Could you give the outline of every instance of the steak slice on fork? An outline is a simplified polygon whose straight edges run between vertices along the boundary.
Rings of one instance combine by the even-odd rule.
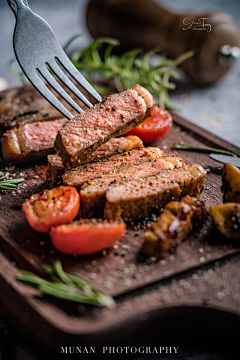
[[[139,85],[135,86],[121,93],[111,95],[88,110],[78,115],[69,121],[58,133],[55,143],[54,148],[63,161],[63,165],[68,168],[74,167],[81,163],[102,145],[107,142],[110,138],[119,136],[138,125],[151,115],[155,104],[153,98],[149,92]]]

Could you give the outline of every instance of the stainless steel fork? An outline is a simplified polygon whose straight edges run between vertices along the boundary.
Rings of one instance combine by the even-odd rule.
[[[22,70],[28,79],[37,90],[58,110],[67,118],[71,119],[73,116],[53,94],[46,85],[43,79],[74,109],[79,113],[83,111],[74,100],[69,96],[56,79],[55,76],[79,99],[88,107],[90,108],[92,105],[73,83],[61,68],[63,68],[71,75],[73,79],[87,91],[98,102],[102,101],[101,97],[74,66],[60,45],[53,31],[46,21],[39,16],[32,12],[28,5],[27,0],[8,0],[8,3],[15,15],[16,19],[16,23],[14,33],[13,45],[16,58]],[[54,77],[49,70],[55,75]]]

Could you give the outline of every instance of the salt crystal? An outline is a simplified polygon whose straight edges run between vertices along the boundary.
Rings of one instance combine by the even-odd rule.
[[[127,310],[124,308],[120,308],[119,311],[119,313],[123,315],[126,314]]]
[[[166,261],[166,260],[161,260],[160,259],[159,264],[163,266],[164,264],[165,266],[167,262]]]
[[[226,297],[225,296],[223,292],[219,292],[216,294],[216,298],[221,301],[222,300]]]
[[[113,284],[111,282],[107,281],[104,282],[104,287],[107,289],[112,289],[113,288]]]
[[[182,290],[184,289],[178,288],[176,292],[177,295],[183,295],[184,291]]]
[[[164,303],[165,301],[167,304],[170,300],[171,299],[169,295],[167,294],[163,294],[162,298],[161,298]]]
[[[126,287],[127,286],[131,286],[132,285],[132,281],[130,279],[126,279],[125,282]]]

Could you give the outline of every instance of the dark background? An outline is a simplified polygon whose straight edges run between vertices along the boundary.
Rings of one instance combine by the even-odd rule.
[[[240,61],[238,61],[232,69],[223,79],[213,86],[206,88],[199,88],[184,82],[179,84],[176,90],[171,93],[171,101],[181,109],[181,113],[191,121],[240,146],[239,133],[240,135],[240,103],[239,99],[240,87]],[[64,45],[69,38],[78,33],[83,33],[82,37],[76,41],[72,48],[85,46],[91,41],[90,37],[85,26],[84,13],[87,0],[29,0],[28,3],[32,10],[42,17],[50,24],[61,44]],[[12,43],[12,39],[15,21],[14,16],[7,3],[7,0],[0,0],[0,78],[4,78],[7,82],[9,86],[19,85],[18,77],[11,75],[7,70],[7,62],[14,57]],[[184,13],[191,10],[217,10],[224,11],[233,16],[240,26],[240,4],[239,0],[162,0],[158,2],[166,5],[174,11],[180,11]],[[29,344],[24,341],[6,321],[0,318],[0,344],[4,340],[11,351],[9,354],[9,360],[40,360],[43,356],[38,356],[36,350]],[[188,349],[181,349],[177,357],[167,356],[162,356],[159,358],[169,360],[175,359],[194,360],[206,360],[210,359],[215,360],[230,360],[230,355],[220,354],[216,348],[210,351],[205,349],[191,349],[190,343]]]

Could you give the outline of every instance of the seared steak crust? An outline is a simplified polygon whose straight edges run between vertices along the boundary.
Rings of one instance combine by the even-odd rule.
[[[78,166],[75,168],[66,172],[62,177],[63,183],[69,186],[74,186],[79,189],[86,182],[92,180],[96,178],[104,177],[108,173],[112,172],[112,173],[120,171],[124,168],[134,164],[138,164],[145,161],[154,159],[163,155],[163,151],[158,148],[144,148],[142,149],[136,149],[119,155],[115,155],[108,158],[102,159],[101,161]]]
[[[50,105],[32,85],[26,85],[24,86],[11,88],[4,91],[0,92],[0,128],[4,133],[6,129],[7,130],[17,126],[23,125],[26,123],[41,121],[46,119],[53,120],[63,116],[51,105]]]
[[[51,121],[57,119],[62,118],[62,114],[61,114],[31,85],[27,85],[23,86],[15,87],[0,92],[0,135],[4,133],[6,130],[23,125],[27,123],[47,121]],[[59,95],[54,92],[54,94],[73,115],[78,115]],[[83,104],[65,88],[65,89],[84,111],[88,108]]]
[[[148,178],[135,181],[130,181],[123,184],[110,187],[106,194],[106,201],[104,212],[104,217],[108,219],[119,219],[120,217],[126,221],[132,221],[151,216],[154,212],[158,211],[170,201],[172,200],[176,200],[182,196],[189,195],[198,197],[201,193],[203,189],[203,185],[206,174],[206,172],[199,164],[185,165],[181,169],[162,171],[160,175],[154,176]]]
[[[48,163],[46,175],[46,180],[47,184],[51,187],[53,187],[61,183],[61,179],[62,173],[63,175],[65,171],[65,167],[63,166],[61,157],[60,157],[56,154],[50,154],[52,155],[48,155]]]
[[[127,137],[113,138],[106,143],[101,146],[83,162],[85,163],[83,164],[91,162],[96,161],[104,157],[108,157],[118,153],[129,151],[136,148],[142,148],[143,146],[141,139],[136,136],[125,136]],[[65,168],[62,162],[62,158],[56,154],[48,155],[48,161],[47,176],[46,174],[47,179],[47,183],[51,186],[53,186],[60,181],[61,183],[61,175],[65,173]]]
[[[6,162],[15,163],[21,162],[44,157],[49,153],[53,152],[53,147],[57,132],[68,120],[65,118],[63,118],[58,120],[45,122],[37,122],[23,125],[12,129],[7,131],[3,136],[1,140],[1,144],[3,157]]]
[[[146,90],[142,88],[138,85],[136,90],[132,88],[119,94],[115,94],[103,99],[102,103],[98,103],[91,108],[72,119],[59,131],[53,148],[57,151],[58,155],[62,157],[63,163],[66,168],[70,168],[76,166],[87,158],[101,145],[107,142],[110,138],[118,136],[135,127],[151,115],[154,107],[154,100],[148,92],[147,101],[144,100],[144,96],[140,94],[139,90],[143,89],[141,93],[146,93]]]
[[[115,174],[108,174],[103,178],[98,178],[90,182],[90,184],[84,184],[82,188],[80,193],[81,197],[81,203],[85,216],[90,217],[102,217],[103,215],[104,206],[106,202],[106,198],[105,196],[108,189],[111,185],[116,185],[128,181],[140,179],[155,175],[161,173],[161,171],[168,169],[178,168],[184,165],[182,159],[174,157],[164,157],[153,160],[150,160],[146,162],[136,165],[131,166],[122,170],[122,171]]]

